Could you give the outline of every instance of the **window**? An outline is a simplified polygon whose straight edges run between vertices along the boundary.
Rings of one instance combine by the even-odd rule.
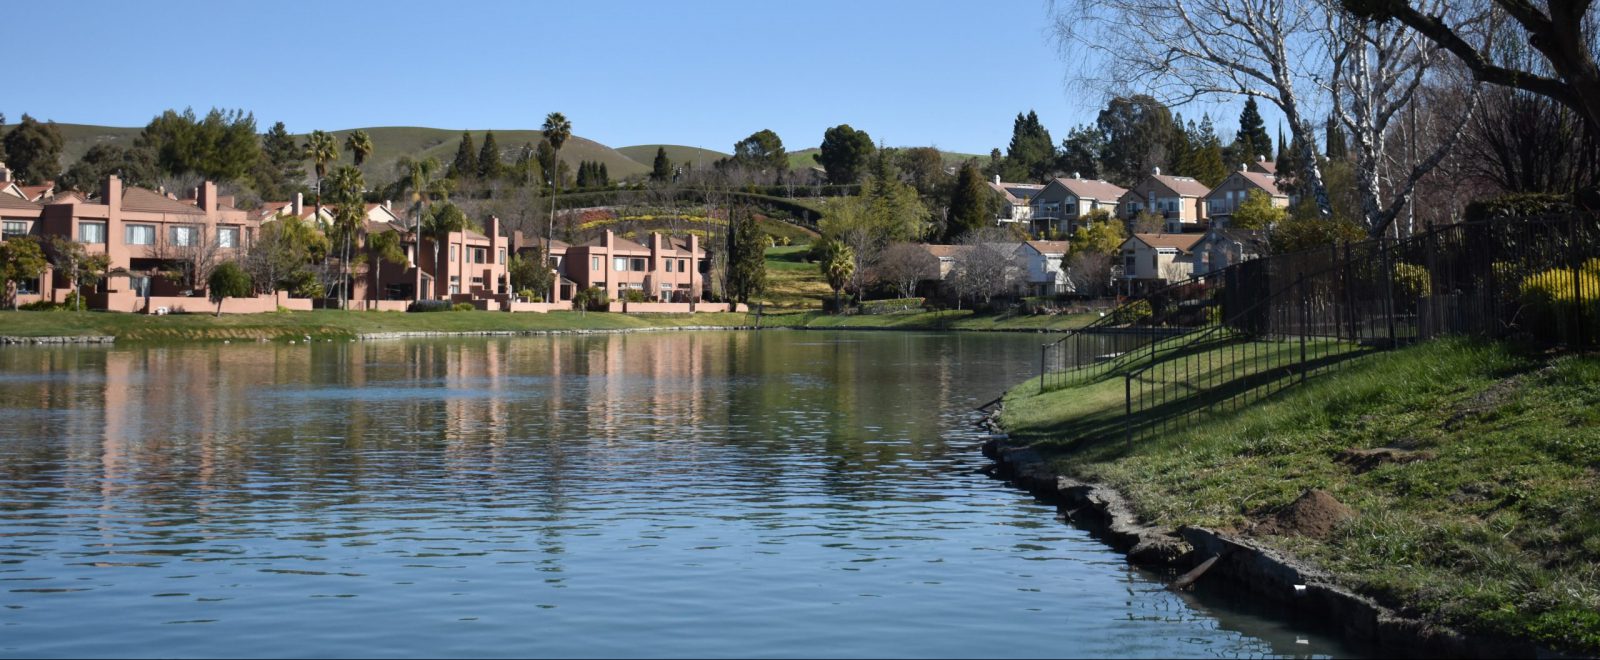
[[[498,255],[498,260],[496,263],[504,265],[507,261],[507,248],[499,248]]]
[[[218,245],[223,248],[236,248],[240,246],[239,241],[239,227],[219,227],[217,231]]]
[[[188,226],[177,226],[170,228],[169,233],[170,242],[175,246],[192,246],[196,244],[196,231],[194,227]]]
[[[637,272],[642,272],[646,270],[646,259],[642,258],[632,258],[629,265],[631,270]]]
[[[107,227],[105,222],[80,222],[78,240],[83,243],[90,244],[102,244],[106,243],[106,237]]]
[[[665,272],[673,272],[673,268],[674,264],[672,259],[664,260],[664,268]]]
[[[125,243],[129,245],[153,245],[155,242],[156,228],[152,225],[140,225],[130,224],[125,227]]]
[[[686,272],[686,265],[685,260],[679,258],[678,263],[678,272]]]
[[[597,256],[591,256],[591,271],[600,271],[600,258]]]
[[[477,264],[483,264],[488,262],[488,248],[473,248],[470,250],[471,262]]]
[[[626,258],[620,257],[613,257],[613,267],[616,272],[625,272],[628,266]]]
[[[7,240],[27,235],[29,231],[29,223],[24,221],[5,221],[3,225],[3,230],[0,230],[0,240]]]
[[[451,262],[455,262],[459,261],[460,246],[456,245],[452,245],[449,253],[450,255],[449,259]]]

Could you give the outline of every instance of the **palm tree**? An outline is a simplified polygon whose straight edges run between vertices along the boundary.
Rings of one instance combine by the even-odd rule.
[[[361,166],[374,150],[374,145],[369,135],[363,130],[355,130],[347,136],[344,147],[347,151],[352,152],[356,166]]]
[[[852,278],[855,272],[855,258],[853,250],[845,243],[837,239],[828,239],[823,245],[825,256],[819,266],[829,285],[834,290],[835,306],[835,314],[840,311],[840,295],[842,290]]]
[[[332,230],[336,241],[341,247],[341,271],[343,275],[340,286],[342,299],[348,308],[349,294],[349,268],[352,244],[357,240],[366,216],[362,194],[365,187],[364,177],[358,168],[349,165],[339,167],[330,176],[328,182],[338,205]]]
[[[385,262],[403,265],[406,261],[406,256],[401,246],[400,235],[398,231],[381,231],[367,235],[367,248],[371,254],[374,269],[373,288],[377,292],[377,299],[382,300],[382,292],[381,265]]]
[[[306,158],[313,160],[315,172],[317,177],[316,208],[318,222],[321,222],[320,214],[322,206],[322,182],[327,173],[329,165],[337,161],[340,153],[336,139],[330,134],[324,131],[316,130],[309,135],[304,146]]]
[[[553,244],[553,227],[555,212],[555,199],[559,183],[560,150],[564,143],[571,135],[571,123],[561,112],[553,112],[548,114],[541,129],[544,139],[549,142],[555,153],[548,175],[552,183],[550,216],[547,223],[546,247]],[[555,285],[552,283],[546,302],[555,302]]]
[[[468,220],[464,212],[454,205],[446,202],[426,217],[421,232],[431,237],[435,243],[434,284],[436,291],[439,285],[439,275],[443,261],[443,246],[451,233],[462,231],[467,225]],[[445,272],[448,278],[448,267]]]
[[[450,179],[435,178],[440,172],[442,167],[439,161],[431,157],[419,161],[403,155],[395,166],[396,173],[404,180],[404,189],[408,191],[412,206],[411,229],[416,230],[420,227],[427,207],[435,196],[447,201],[450,190]]]

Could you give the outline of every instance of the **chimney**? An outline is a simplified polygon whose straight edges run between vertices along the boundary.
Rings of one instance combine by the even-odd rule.
[[[1242,163],[1239,166],[1239,172],[1243,172],[1247,171],[1247,165]]]
[[[104,187],[104,201],[108,208],[115,210],[120,210],[123,187],[121,180],[116,175],[108,175]]]
[[[303,213],[304,207],[303,193],[297,192],[295,195],[292,206],[292,212],[297,218]]]
[[[1075,179],[1080,179],[1082,178],[1080,172],[1076,171],[1075,170],[1072,174],[1072,178]]]
[[[217,210],[218,205],[217,194],[217,187],[215,183],[208,181],[204,181],[201,186],[196,189],[196,196],[197,206],[208,216],[214,216]]]
[[[605,233],[602,245],[603,247],[610,248],[613,246],[613,231],[608,229]]]
[[[492,247],[500,247],[503,245],[501,235],[501,223],[498,217],[491,215],[489,225],[489,236]]]
[[[11,171],[7,168],[3,162],[0,162],[0,184],[10,183],[12,182]]]
[[[1157,176],[1161,175],[1161,170],[1159,166],[1153,168],[1153,175]]]
[[[385,199],[383,206],[386,210],[392,211],[392,200]]]
[[[993,183],[998,186],[1001,182],[1001,176],[997,174],[993,176]]]
[[[1258,162],[1262,163],[1266,162],[1266,156],[1264,155],[1258,155]]]

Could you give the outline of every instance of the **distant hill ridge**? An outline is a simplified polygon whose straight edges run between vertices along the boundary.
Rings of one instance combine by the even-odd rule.
[[[342,147],[345,136],[356,130],[366,130],[376,147],[362,168],[369,183],[387,182],[395,177],[394,164],[403,156],[418,158],[434,157],[447,166],[454,158],[462,131],[458,129],[394,126],[343,129],[331,132]],[[561,149],[561,158],[575,169],[579,161],[596,161],[605,164],[610,177],[615,180],[651,172],[657,148],[663,148],[674,164],[708,165],[731,154],[701,147],[664,144],[647,144],[614,148],[574,134]],[[63,169],[68,168],[96,144],[131,145],[144,128],[57,123],[65,141],[61,162]],[[511,161],[526,143],[536,144],[542,137],[541,131],[492,129],[505,160]],[[795,169],[813,167],[816,147],[790,152],[791,167]],[[959,162],[976,155],[942,152],[947,163]],[[486,129],[469,129],[476,147],[481,148]],[[341,162],[352,163],[349,152],[341,152]],[[305,134],[295,134],[296,141],[303,142]],[[270,127],[258,124],[258,131]],[[6,126],[7,130],[16,127],[13,123]]]

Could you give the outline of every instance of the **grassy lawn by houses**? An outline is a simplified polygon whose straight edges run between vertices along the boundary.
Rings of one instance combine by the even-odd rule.
[[[1123,401],[1120,377],[1038,395],[1036,380],[1008,393],[1003,422],[1014,439],[1035,445],[1061,473],[1111,486],[1130,498],[1145,521],[1166,526],[1200,525],[1246,533],[1309,489],[1323,489],[1357,514],[1324,538],[1263,533],[1256,539],[1318,564],[1345,584],[1403,612],[1473,632],[1523,638],[1587,656],[1600,650],[1600,499],[1600,356],[1538,354],[1504,344],[1448,340],[1354,359],[1344,367],[1267,400],[1133,444],[1087,440],[1116,416]]]
[[[1011,317],[974,316],[969,312],[924,312],[870,316],[834,316],[815,311],[779,311],[761,315],[739,313],[641,314],[558,312],[549,313],[461,312],[417,313],[319,310],[308,312],[283,312],[248,315],[179,314],[163,316],[101,312],[0,312],[0,336],[35,337],[76,336],[113,336],[119,341],[156,341],[289,340],[309,335],[317,339],[341,339],[369,333],[398,332],[466,332],[489,331],[532,332],[558,330],[606,330],[656,327],[663,328],[693,326],[732,327],[754,326],[796,328],[930,330],[1034,330],[1047,327],[1061,329],[1088,322],[1084,317]],[[1044,324],[1045,319],[1055,320],[1055,325]]]

